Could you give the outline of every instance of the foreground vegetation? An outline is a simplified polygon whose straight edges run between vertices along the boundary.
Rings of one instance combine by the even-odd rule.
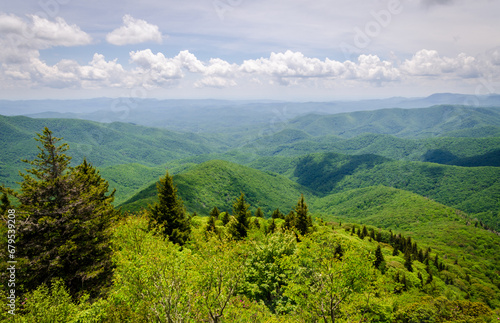
[[[463,286],[450,284],[448,275],[464,269],[457,265],[446,264],[444,270],[432,260],[440,257],[431,251],[423,262],[414,260],[409,271],[405,254],[400,252],[394,255],[390,233],[380,230],[380,243],[368,235],[362,239],[357,235],[351,235],[352,225],[338,225],[318,222],[305,237],[279,228],[267,233],[271,220],[257,219],[260,229],[253,218],[249,220],[253,227],[245,240],[234,240],[220,220],[216,221],[217,233],[207,233],[205,219],[192,218],[193,236],[183,247],[176,245],[153,230],[148,229],[148,215],[144,213],[123,219],[114,230],[113,244],[115,269],[113,284],[106,297],[90,301],[85,296],[76,301],[69,295],[63,282],[56,280],[27,294],[16,318],[17,322],[275,322],[350,322],[355,321],[384,322],[487,322],[500,316],[486,304],[499,305],[473,278],[464,276]],[[375,267],[377,246],[381,246],[382,260]],[[473,292],[464,298],[463,287]]]

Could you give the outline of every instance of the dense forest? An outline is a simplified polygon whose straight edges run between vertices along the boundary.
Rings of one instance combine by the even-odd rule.
[[[8,284],[10,263],[2,262],[2,310],[0,317],[5,322],[489,322],[500,320],[500,228],[499,211],[500,191],[498,153],[500,146],[498,108],[439,107],[424,111],[405,112],[398,109],[343,115],[298,117],[270,133],[255,137],[250,130],[239,130],[230,134],[188,134],[122,123],[101,124],[82,120],[1,117],[1,210],[4,220],[15,212],[15,225],[2,221],[0,257],[8,258],[10,244],[16,246],[15,257],[15,317],[8,313],[11,291]],[[426,111],[443,117],[430,124],[422,116]],[[42,130],[37,136],[38,152],[32,135]],[[338,128],[348,118],[348,129]]]

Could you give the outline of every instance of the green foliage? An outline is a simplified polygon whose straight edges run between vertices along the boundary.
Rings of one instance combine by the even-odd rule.
[[[173,178],[167,171],[166,175],[160,179],[159,183],[157,183],[158,198],[158,202],[150,208],[151,220],[151,224],[160,230],[164,236],[174,243],[182,245],[188,240],[191,231],[189,219],[186,214],[182,200],[177,195],[177,189],[173,182]]]
[[[205,230],[208,232],[218,233],[217,232],[217,230],[215,220],[216,218],[212,216],[210,216],[207,223]]]
[[[476,276],[482,281],[481,285],[495,291],[494,300],[499,299],[500,291],[497,287],[500,282],[495,270],[500,264],[500,239],[498,235],[472,225],[473,221],[463,213],[412,193],[380,186],[353,190],[332,195],[317,201],[314,206],[322,211],[324,218],[364,223],[410,235],[414,238],[419,239],[419,243],[424,249],[432,245],[433,253],[430,260],[431,266],[435,256],[435,252],[453,259],[460,257],[460,264],[467,268],[467,272]],[[465,280],[465,273],[452,265],[450,269]],[[435,281],[438,274],[440,265],[432,265],[432,274]],[[471,286],[468,284],[460,289],[466,293],[472,293]],[[386,233],[382,237],[382,241],[389,243],[391,235]],[[472,300],[482,301],[481,293],[477,293],[478,297],[473,295]],[[394,249],[404,252],[404,246],[393,245]],[[403,269],[404,257],[398,257]],[[391,261],[387,260],[388,267]],[[428,279],[425,273],[424,280]],[[392,255],[398,256],[399,252]]]
[[[204,235],[206,218],[197,218],[199,225],[193,226],[193,239],[182,248],[148,228],[148,214],[143,213],[125,218],[115,229],[113,241],[115,272],[111,289],[107,296],[92,303],[85,297],[75,304],[62,285],[55,284],[49,289],[43,285],[28,298],[26,305],[16,318],[20,322],[43,321],[46,316],[50,321],[79,322],[289,322],[345,321],[398,322],[429,321],[486,322],[494,317],[486,304],[465,299],[466,294],[456,293],[456,287],[444,284],[442,272],[429,284],[422,287],[420,276],[425,280],[428,275],[423,264],[415,260],[413,273],[405,270],[402,257],[390,257],[391,247],[384,243],[360,239],[343,230],[337,231],[320,222],[315,231],[297,242],[294,234],[280,231],[265,236],[251,229],[247,238],[240,241],[229,240],[220,235]],[[485,297],[495,297],[473,276],[472,292]],[[386,272],[377,271],[373,265],[377,257],[379,249],[386,262]],[[465,269],[458,266],[450,275]],[[401,242],[410,240],[401,236]]]
[[[412,255],[408,247],[405,251],[405,253],[404,258],[405,256],[405,261],[404,265],[406,269],[410,272],[413,272],[413,265],[412,267],[413,262]],[[437,255],[436,256],[437,258]]]
[[[395,314],[395,318],[397,322],[449,322],[451,319],[454,322],[490,322],[489,317],[493,312],[488,307],[481,303],[459,300],[449,300],[444,297],[434,298],[426,296],[421,298],[416,302],[408,304],[398,310]]]
[[[212,239],[198,249],[197,260],[199,280],[197,287],[198,294],[197,300],[200,311],[197,322],[205,318],[209,318],[210,322],[219,322],[223,319],[225,310],[230,307],[229,302],[236,296],[238,288],[242,285],[244,265],[242,260],[238,255],[241,251],[241,247],[238,243],[230,245],[219,240]]]
[[[132,321],[181,322],[191,315],[194,301],[194,291],[191,286],[194,261],[189,250],[185,249],[181,251],[179,246],[168,240],[164,240],[153,232],[147,230],[147,222],[143,216],[129,219],[115,230],[115,250],[114,259],[117,265],[114,278],[114,287],[112,291],[111,299],[117,308],[115,310],[122,313]]]
[[[275,219],[273,218],[270,223],[268,229],[268,233],[274,233],[276,231],[277,227],[276,222],[275,224]]]
[[[324,320],[333,322],[341,315],[344,304],[350,302],[355,294],[367,289],[366,282],[373,280],[373,273],[370,269],[370,261],[364,260],[369,257],[366,253],[361,255],[357,252],[364,252],[349,244],[345,244],[342,261],[332,252],[339,241],[331,235],[324,234],[315,234],[300,243],[295,254],[284,261],[284,266],[289,269],[292,276],[290,281],[286,288],[285,295],[295,302],[297,311],[304,321],[312,321],[320,318]]]
[[[284,289],[288,279],[288,273],[280,263],[285,256],[291,256],[294,252],[296,247],[295,236],[289,233],[276,232],[265,237],[260,241],[253,242],[248,253],[245,263],[245,268],[244,272],[245,280],[244,284],[241,289],[243,293],[249,297],[249,299],[264,303],[273,313],[282,313],[289,312],[291,308],[289,301],[283,294]],[[271,223],[275,223],[273,219]]]
[[[30,293],[26,294],[23,302],[22,303],[22,311],[26,313],[20,321],[25,322],[54,323],[59,323],[76,322],[71,319],[81,310],[78,305],[73,303],[70,295],[65,287],[65,283],[61,280],[55,280],[50,284],[50,288],[44,284],[40,285],[37,289]]]

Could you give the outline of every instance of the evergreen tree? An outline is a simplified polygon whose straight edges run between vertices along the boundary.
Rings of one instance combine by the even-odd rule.
[[[177,188],[173,182],[173,178],[167,171],[165,176],[160,178],[160,180],[157,184],[158,198],[158,202],[151,206],[150,207],[150,215],[151,225],[157,227],[164,236],[174,243],[182,245],[188,240],[191,232],[190,221],[185,211],[182,200],[177,195]]]
[[[271,224],[270,224],[268,229],[268,233],[274,233],[276,230],[276,224],[274,219],[272,219]]]
[[[9,198],[7,193],[3,192],[1,197],[0,200],[0,215],[5,215],[8,210],[12,208],[12,206]],[[2,189],[1,187],[0,189]]]
[[[220,214],[220,213],[217,207],[215,205],[214,208],[210,211],[209,215],[213,217],[218,219],[218,218]]]
[[[313,223],[312,216],[310,215],[308,215],[307,220],[307,224],[308,228],[312,228],[313,227]]]
[[[361,231],[360,238],[363,239],[367,236],[368,236],[368,232],[366,226],[363,226],[362,233]]]
[[[374,240],[376,240],[374,229],[370,229],[369,232],[369,237]]]
[[[404,265],[407,270],[411,272],[413,271],[412,264],[412,255],[410,251],[410,248],[407,248],[405,252],[405,261]]]
[[[306,203],[305,202],[303,194],[302,193],[301,198],[298,202],[296,208],[295,206],[296,217],[295,226],[298,230],[300,234],[304,235],[308,232],[308,228],[310,224],[310,221],[308,217],[308,207]]]
[[[222,221],[224,226],[225,226],[229,223],[230,219],[230,216],[228,212],[223,212],[219,215],[221,215],[221,221]]]
[[[429,272],[429,275],[426,281],[426,284],[430,284],[433,280],[433,276],[431,272]]]
[[[296,216],[294,212],[295,211],[290,211],[289,214],[286,215],[284,220],[283,229],[288,230],[292,230],[295,226],[296,220]]]
[[[264,218],[264,214],[260,207],[258,207],[255,213],[255,217],[257,217]]]
[[[258,219],[256,218],[255,218],[253,223],[255,227],[255,228],[260,229],[261,225],[260,227],[260,223]]]
[[[248,209],[250,205],[245,202],[244,194],[241,192],[241,197],[237,198],[233,205],[233,215],[237,222],[236,224],[234,238],[238,240],[245,238],[247,235],[247,231],[249,227]]]
[[[392,255],[394,256],[398,256],[399,252],[398,253],[398,249],[396,245],[393,247],[393,251]]]
[[[384,257],[382,253],[380,245],[379,244],[375,252],[375,259],[374,264],[375,268],[381,269],[382,266],[381,265],[386,262],[385,261]]]
[[[209,216],[206,227],[205,226],[205,231],[208,232],[212,232],[217,233],[217,230],[215,222],[215,217],[213,216]]]
[[[23,283],[26,290],[32,290],[43,283],[48,283],[51,279],[62,278],[73,295],[86,291],[94,296],[105,291],[105,287],[109,285],[112,272],[110,240],[110,227],[117,218],[118,213],[111,204],[114,198],[114,192],[108,194],[108,183],[100,176],[99,172],[85,160],[75,168],[69,168],[70,157],[64,154],[70,147],[66,144],[57,144],[61,139],[52,136],[52,132],[46,127],[36,140],[41,143],[40,152],[34,160],[25,162],[32,166],[23,177],[18,197],[20,214],[18,230],[20,236],[19,243],[19,256],[27,260]]]
[[[285,217],[285,215],[280,212],[279,208],[276,208],[278,209],[274,210],[271,217],[274,219],[284,219]]]

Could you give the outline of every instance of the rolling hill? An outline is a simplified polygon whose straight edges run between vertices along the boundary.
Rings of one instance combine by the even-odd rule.
[[[32,139],[47,126],[53,132],[55,137],[63,137],[70,147],[69,155],[73,158],[74,163],[79,163],[85,158],[97,167],[111,166],[120,164],[137,163],[151,167],[163,164],[168,161],[190,156],[222,151],[226,145],[218,139],[194,134],[182,134],[163,129],[151,128],[123,123],[102,124],[90,121],[71,119],[35,119],[24,117],[8,117],[0,116],[0,148],[3,152],[0,156],[0,175],[4,184],[15,187],[15,182],[21,180],[17,174],[19,170],[23,170],[26,166],[20,159],[33,159],[38,152],[37,143]]]
[[[215,205],[222,211],[232,211],[232,206],[236,198],[243,192],[248,202],[252,205],[253,211],[259,206],[268,217],[273,210],[279,207],[287,211],[293,208],[302,194],[310,198],[314,194],[308,189],[290,180],[283,176],[271,173],[267,173],[244,166],[220,160],[212,160],[198,165],[183,173],[174,176],[174,180],[177,186],[180,197],[184,200],[187,210],[192,213],[196,212],[202,215],[207,215]],[[156,183],[153,183],[121,205],[123,210],[134,211],[153,203],[157,200]]]
[[[302,157],[296,164],[292,177],[300,184],[324,194],[334,193],[367,186],[380,185],[402,189],[422,195],[471,214],[477,214],[480,219],[496,230],[500,230],[500,218],[498,214],[498,201],[500,201],[500,169],[496,167],[463,167],[443,165],[423,162],[386,161],[375,163],[366,155],[358,160],[353,160],[351,156],[340,156],[336,154],[328,153],[324,154],[315,154]]]
[[[420,139],[400,138],[392,135],[382,134],[364,134],[348,139],[337,136],[328,135],[313,137],[301,131],[288,128],[277,133],[259,139],[245,146],[245,149],[261,156],[298,156],[321,152],[333,152],[352,155],[361,154],[374,154],[397,160],[425,161],[437,163],[470,167],[479,166],[499,166],[498,152],[500,148],[500,137],[468,138],[437,137]]]
[[[349,138],[368,133],[377,134],[389,134],[403,138],[421,138],[441,136],[446,136],[450,133],[465,130],[475,130],[500,126],[500,108],[479,108],[451,105],[440,105],[427,108],[415,109],[384,109],[372,111],[362,111],[329,115],[320,115],[312,114],[296,118],[286,123],[289,127],[301,130],[313,136],[334,135]],[[497,128],[494,134],[498,134]]]

